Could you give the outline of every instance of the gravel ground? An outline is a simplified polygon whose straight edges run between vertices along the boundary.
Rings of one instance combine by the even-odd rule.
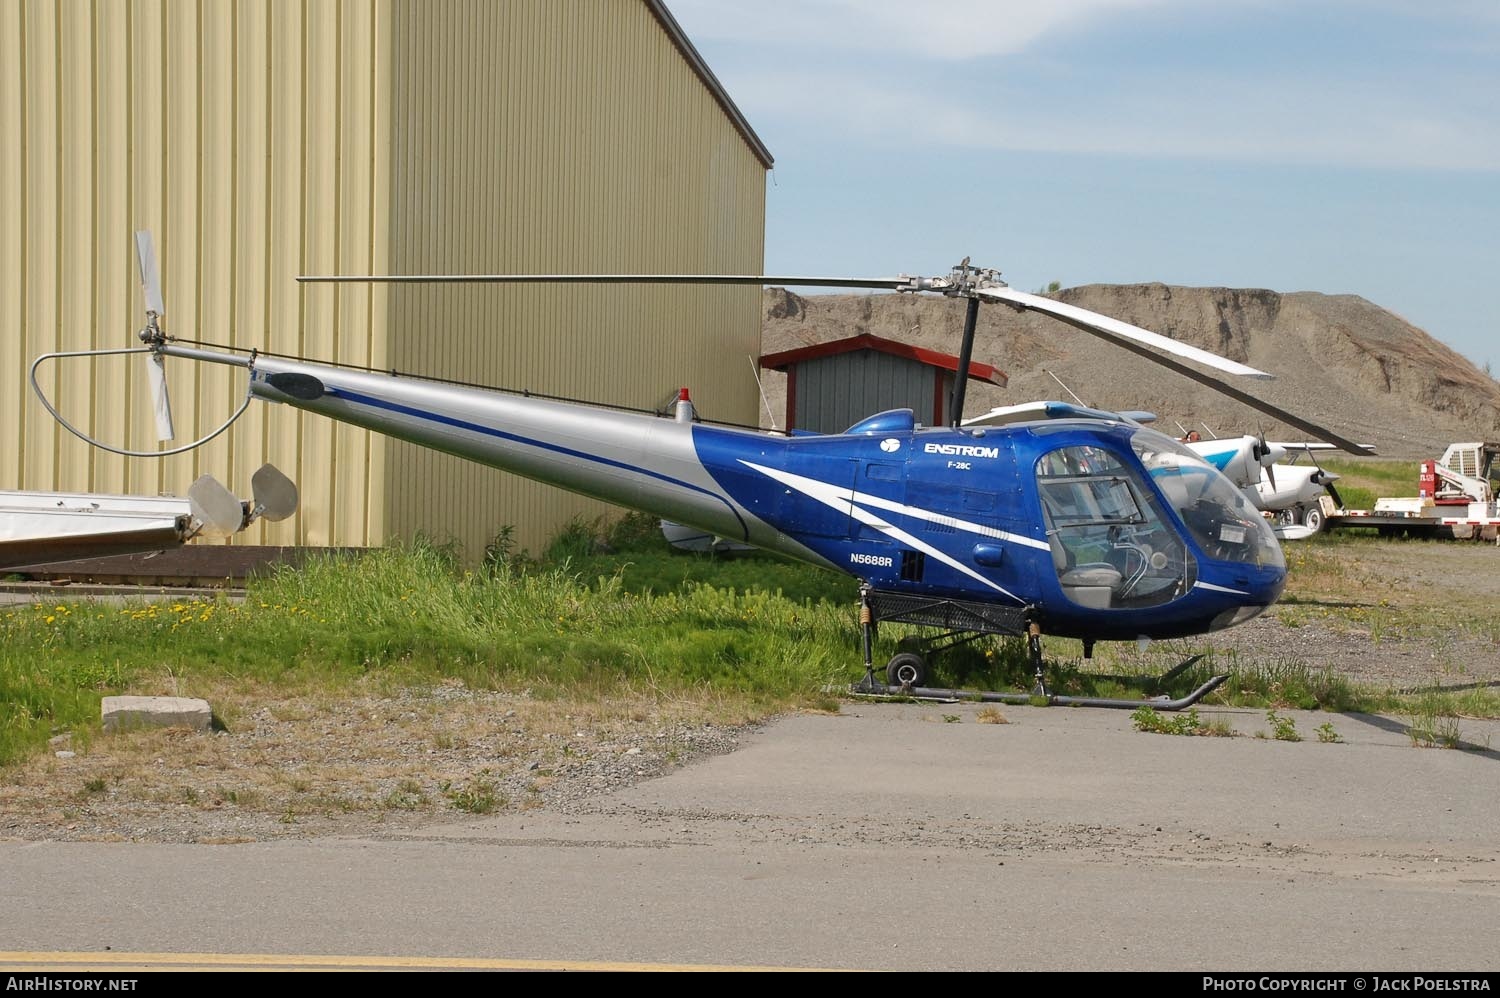
[[[520,694],[475,691],[455,686],[309,704],[306,700],[262,702],[218,731],[158,730],[99,735],[87,746],[62,735],[47,755],[9,774],[0,791],[0,838],[223,843],[333,835],[371,835],[406,829],[440,818],[543,807],[566,810],[594,797],[704,757],[734,750],[743,725],[714,723],[675,703],[615,703],[570,705]]]

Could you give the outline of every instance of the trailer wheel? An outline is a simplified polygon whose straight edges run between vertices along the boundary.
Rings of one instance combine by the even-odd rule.
[[[1322,531],[1325,524],[1324,514],[1320,506],[1315,504],[1308,507],[1303,514],[1302,523],[1316,534]]]

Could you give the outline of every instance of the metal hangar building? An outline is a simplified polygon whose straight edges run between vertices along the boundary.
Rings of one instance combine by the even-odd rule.
[[[270,461],[299,485],[300,512],[282,523],[257,522],[234,543],[282,546],[374,546],[417,534],[459,541],[472,558],[505,526],[521,547],[534,547],[571,518],[604,514],[609,507],[501,472],[280,407],[256,404],[226,433],[199,449],[162,459],[119,457],[66,433],[32,396],[26,373],[43,352],[133,347],[144,313],[131,233],[150,229],[159,256],[167,333],[186,339],[623,405],[651,408],[688,385],[703,417],[754,424],[758,405],[754,373],[721,358],[759,356],[762,294],[757,287],[298,284],[298,274],[763,273],[765,179],[773,158],[660,0],[224,0],[132,0],[92,4],[21,0],[0,6],[0,131],[14,138],[0,150],[0,426],[0,488],[178,496],[203,473],[246,495],[251,472]],[[117,356],[45,364],[39,378],[68,420],[95,437],[132,450],[158,448],[141,359]],[[244,372],[168,360],[180,444],[223,422],[245,396]]]

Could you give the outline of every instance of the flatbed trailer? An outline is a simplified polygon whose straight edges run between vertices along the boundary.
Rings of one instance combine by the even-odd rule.
[[[1346,509],[1336,506],[1331,497],[1323,496],[1325,529],[1374,529],[1383,535],[1500,542],[1500,514],[1494,501],[1463,504],[1440,504],[1426,498],[1394,499],[1380,499],[1373,510]]]

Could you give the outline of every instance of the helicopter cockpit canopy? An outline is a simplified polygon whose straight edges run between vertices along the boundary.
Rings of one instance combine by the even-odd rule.
[[[1199,456],[1159,432],[1140,427],[1131,434],[1131,446],[1141,465],[1125,461],[1108,448],[1087,444],[1064,446],[1045,453],[1036,464],[1037,482],[1055,565],[1064,594],[1073,602],[1096,609],[1142,607],[1163,604],[1188,592],[1199,572],[1194,555],[1165,512],[1162,499],[1185,525],[1201,553],[1214,560],[1283,566],[1281,549],[1266,521],[1231,483]]]

